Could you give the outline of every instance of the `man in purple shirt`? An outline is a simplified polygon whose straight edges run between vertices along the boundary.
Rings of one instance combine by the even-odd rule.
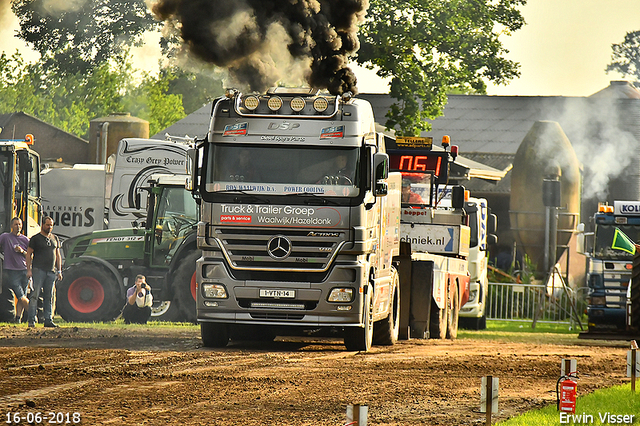
[[[151,288],[146,283],[146,277],[143,275],[137,275],[135,279],[134,285],[127,290],[126,301],[122,314],[124,319],[125,324],[137,323],[142,324],[146,324],[151,315],[151,308],[147,302],[146,296],[151,294]]]
[[[0,235],[0,250],[4,253],[3,272],[3,287],[11,291],[15,296],[18,301],[16,308],[16,320],[19,321],[23,312],[27,311],[29,303],[26,293],[27,293],[28,280],[26,272],[26,264],[25,255],[28,247],[29,241],[27,237],[20,233],[22,230],[22,220],[15,216],[11,221],[11,232],[4,233]]]

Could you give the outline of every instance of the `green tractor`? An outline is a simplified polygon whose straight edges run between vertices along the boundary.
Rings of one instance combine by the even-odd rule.
[[[66,240],[63,245],[64,256],[63,280],[57,284],[57,312],[65,321],[80,322],[112,321],[118,317],[124,305],[127,288],[131,286],[137,273],[145,275],[154,295],[153,320],[196,322],[195,287],[196,260],[202,255],[196,244],[196,228],[199,216],[199,207],[189,191],[185,189],[185,175],[153,175],[150,180],[148,209],[146,222],[139,226],[135,223],[133,228],[96,231]]]

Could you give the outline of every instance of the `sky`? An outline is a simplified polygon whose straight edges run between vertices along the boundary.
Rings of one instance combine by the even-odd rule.
[[[509,52],[506,57],[521,64],[521,76],[505,86],[489,85],[487,93],[491,95],[552,96],[588,96],[608,86],[610,81],[623,79],[618,73],[606,73],[605,68],[611,61],[611,45],[622,42],[626,33],[640,29],[640,0],[528,0],[528,4],[520,8],[527,24],[521,29],[509,36],[501,35],[501,41]],[[24,44],[13,36],[18,26],[17,20],[10,12],[0,19],[0,49],[10,54],[19,48],[27,58],[34,61],[38,56],[34,53],[29,53]],[[354,66],[360,92],[387,92],[387,84],[372,71]],[[136,52],[136,56],[141,62],[134,65],[156,64],[158,48],[154,37],[148,48]],[[8,0],[0,0],[0,5],[8,3]]]

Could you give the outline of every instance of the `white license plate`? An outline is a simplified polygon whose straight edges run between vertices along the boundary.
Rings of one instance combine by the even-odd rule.
[[[295,298],[295,290],[285,290],[265,289],[260,289],[259,294],[260,298]]]

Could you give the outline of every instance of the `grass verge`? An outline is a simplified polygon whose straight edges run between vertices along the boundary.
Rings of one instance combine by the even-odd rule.
[[[631,392],[630,384],[622,385],[596,391],[577,399],[575,417],[571,417],[567,414],[561,415],[557,410],[555,404],[539,410],[534,410],[496,424],[502,426],[556,426],[560,424],[592,424],[596,425],[619,424],[640,424],[640,397],[639,384],[636,382],[636,392]]]
[[[578,342],[578,331],[570,329],[569,324],[545,323],[537,323],[535,328],[531,328],[531,322],[518,322],[510,321],[488,320],[486,330],[466,330],[460,329],[458,333],[458,338],[462,339],[469,338],[485,340],[496,340],[509,342],[550,343],[555,344],[574,344]]]

